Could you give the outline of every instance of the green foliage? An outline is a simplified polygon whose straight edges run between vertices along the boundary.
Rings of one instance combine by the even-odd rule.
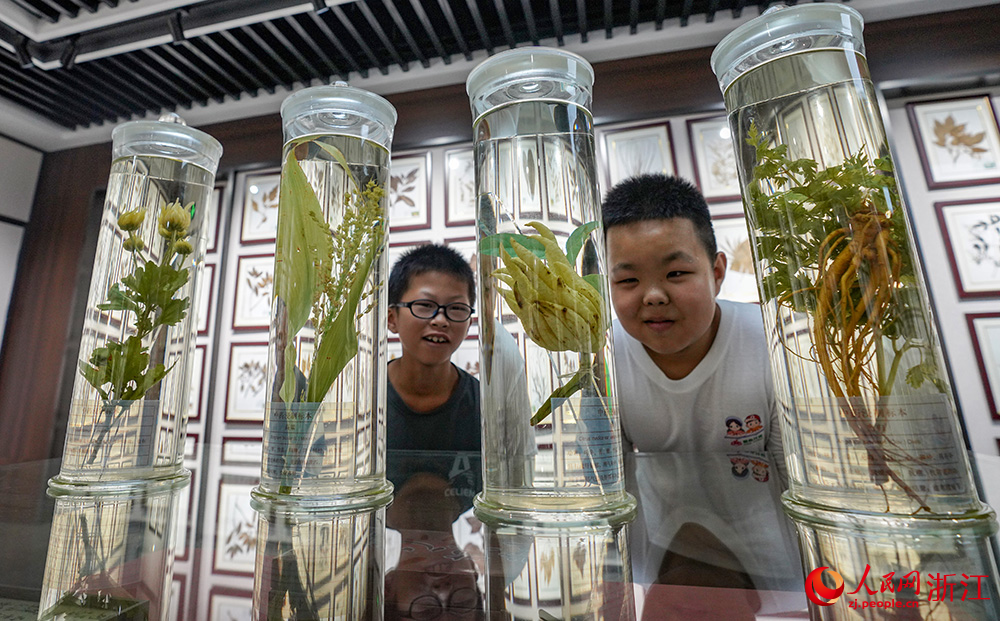
[[[123,342],[110,341],[92,351],[88,360],[79,362],[80,372],[105,400],[131,401],[143,398],[146,392],[164,378],[170,369],[160,363],[150,366],[150,352],[143,343],[157,328],[176,325],[184,319],[190,306],[190,299],[174,297],[190,278],[190,268],[182,267],[190,244],[187,240],[193,202],[184,209],[176,200],[162,209],[168,220],[161,214],[160,236],[165,239],[164,253],[159,263],[143,257],[144,245],[135,233],[144,219],[144,211],[125,212],[118,220],[119,227],[128,234],[125,244],[130,250],[135,268],[109,288],[106,302],[97,305],[102,311],[123,311],[130,313],[135,332]]]
[[[296,381],[295,342],[287,342],[284,358],[284,377],[278,394],[284,402],[321,402],[333,383],[357,352],[356,321],[370,309],[359,309],[373,264],[384,246],[384,219],[382,204],[385,190],[371,179],[361,188],[339,149],[307,138],[288,149],[280,189],[282,215],[279,221],[275,266],[275,296],[285,304],[288,318],[287,334],[294,335],[311,320],[316,332],[316,346],[309,377],[304,384]],[[347,174],[351,188],[346,193],[346,207],[343,220],[332,232],[322,216],[318,200],[295,154],[298,146],[316,145],[330,155]]]
[[[766,301],[774,301],[797,312],[808,313],[813,319],[814,352],[831,386],[849,396],[858,396],[865,381],[883,395],[890,393],[900,358],[908,349],[926,346],[917,342],[927,327],[914,324],[913,315],[903,320],[904,305],[898,301],[916,282],[906,234],[906,226],[890,157],[870,159],[863,149],[838,164],[821,169],[813,159],[788,159],[786,145],[775,145],[752,125],[745,142],[755,148],[756,164],[748,191],[748,215],[757,232],[756,251],[763,264],[762,289]],[[908,371],[907,382],[916,387],[926,379],[938,384],[936,368],[923,364]],[[894,360],[884,360],[884,349],[890,349]],[[886,348],[881,339],[887,339],[894,345]]]

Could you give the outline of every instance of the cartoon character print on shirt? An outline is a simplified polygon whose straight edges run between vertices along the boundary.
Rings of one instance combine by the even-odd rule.
[[[769,462],[763,453],[750,452],[748,453],[731,453],[728,455],[731,467],[731,473],[734,478],[741,479],[748,479],[752,477],[755,481],[762,482],[767,482],[769,479]]]
[[[764,431],[761,417],[756,414],[751,414],[742,419],[738,417],[729,417],[725,419],[725,436],[730,446],[739,447],[755,445],[759,444],[759,448],[763,449]],[[752,448],[757,450],[758,446],[752,446]]]

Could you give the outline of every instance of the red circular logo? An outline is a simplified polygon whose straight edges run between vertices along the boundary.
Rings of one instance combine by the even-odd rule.
[[[833,604],[840,596],[844,589],[844,581],[841,575],[834,570],[827,567],[820,567],[810,572],[807,577],[805,583],[805,592],[809,600],[818,605],[823,606],[828,606]],[[821,582],[824,571],[828,571],[835,583],[835,587],[831,589]]]

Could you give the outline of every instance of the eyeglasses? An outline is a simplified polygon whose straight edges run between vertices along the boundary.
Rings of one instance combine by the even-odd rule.
[[[463,322],[468,320],[471,316],[474,309],[470,305],[459,302],[455,302],[443,305],[437,303],[431,300],[424,299],[420,299],[404,303],[395,304],[394,306],[408,308],[414,317],[429,320],[433,319],[443,310],[445,316],[449,321],[456,322]]]
[[[469,587],[464,587],[455,590],[450,595],[446,606],[436,595],[428,594],[415,598],[410,605],[407,617],[416,621],[431,621],[438,618],[446,611],[452,616],[459,617],[467,617],[479,607],[479,595],[476,589]]]

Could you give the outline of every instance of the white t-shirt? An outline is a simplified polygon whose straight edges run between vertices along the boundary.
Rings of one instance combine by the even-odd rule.
[[[669,379],[652,359],[639,341],[627,334],[617,319],[613,325],[614,352],[618,399],[625,438],[639,451],[668,452],[719,452],[734,453],[780,451],[779,417],[771,379],[771,370],[760,308],[756,305],[717,300],[721,313],[720,325],[714,341],[704,359],[684,378],[677,380]]]

